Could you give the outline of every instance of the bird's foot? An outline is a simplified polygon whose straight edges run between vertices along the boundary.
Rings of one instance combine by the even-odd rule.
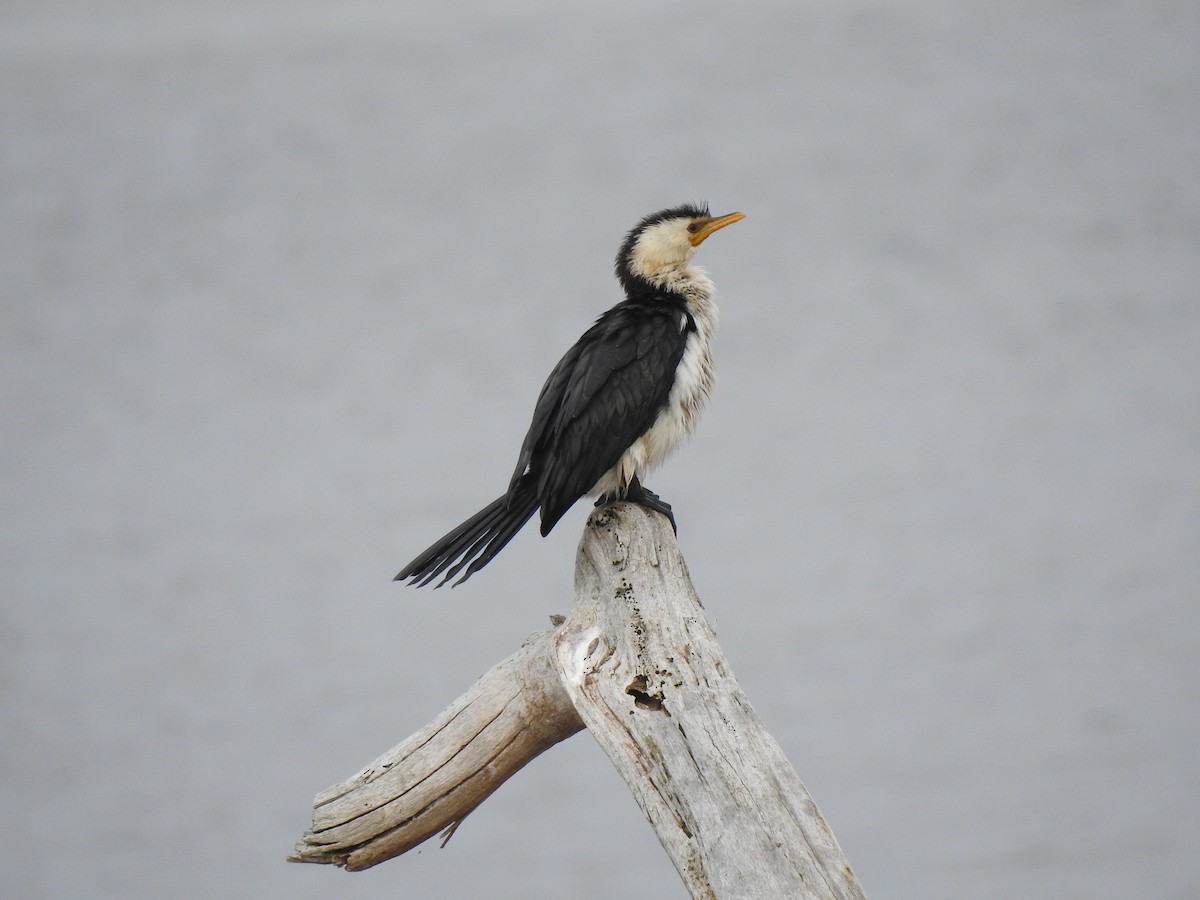
[[[596,500],[594,505],[597,509],[610,504],[625,501],[632,502],[665,515],[672,526],[673,532],[677,534],[677,527],[671,504],[664,500],[657,494],[642,486],[636,476],[624,491],[603,494]]]
[[[635,476],[622,499],[639,504],[644,507],[663,514],[670,522],[673,532],[677,534],[677,527],[671,504],[664,500],[657,494],[644,487]]]

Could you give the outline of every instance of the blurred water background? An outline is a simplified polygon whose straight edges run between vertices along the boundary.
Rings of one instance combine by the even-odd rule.
[[[704,245],[699,257],[721,288],[720,387],[695,439],[649,484],[675,504],[689,569],[744,688],[808,785],[872,898],[1197,898],[1200,877],[1200,4],[1179,2],[631,2],[85,2],[15,0],[0,5],[0,368],[1,426],[0,781],[2,894],[16,898],[372,898],[685,897],[680,881],[610,765],[585,733],[536,760],[468,819],[445,851],[430,846],[360,875],[282,861],[308,823],[310,798],[413,731],[570,601],[573,558],[586,509],[575,509],[546,541],[531,529],[463,589],[417,592],[389,582],[403,562],[504,489],[541,379],[597,313],[619,299],[610,264],[622,234],[645,212],[691,199],[749,217]]]

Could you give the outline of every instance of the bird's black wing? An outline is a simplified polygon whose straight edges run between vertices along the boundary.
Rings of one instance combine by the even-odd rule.
[[[567,387],[577,367],[582,350],[600,326],[599,320],[572,346],[556,365],[542,387],[536,402],[531,423],[524,439],[517,463],[510,481],[509,490],[513,490],[524,475],[529,472],[534,454],[542,443],[550,422],[561,402]]]
[[[514,485],[526,472],[536,480],[541,508],[542,534],[546,534],[576,500],[590,490],[651,425],[666,405],[693,321],[686,311],[676,305],[621,304],[606,313],[587,331],[556,366],[540,394],[513,478]]]

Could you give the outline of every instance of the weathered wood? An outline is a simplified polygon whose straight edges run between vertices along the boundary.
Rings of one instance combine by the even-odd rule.
[[[491,669],[429,725],[371,763],[355,776],[316,795],[312,825],[288,860],[296,862],[333,863],[354,871],[364,869],[404,852],[446,828],[449,832],[508,778],[536,756],[584,727],[551,665],[551,631],[532,634],[519,651]]]
[[[402,853],[446,827],[450,834],[467,814],[528,760],[586,725],[627,783],[694,898],[861,898],[863,894],[826,823],[790,764],[743,694],[706,619],[666,518],[637,505],[616,503],[591,515],[577,557],[575,607],[555,631],[532,635],[518,652],[491,670],[429,725],[350,779],[317,796],[312,826],[289,859],[362,869]]]
[[[566,622],[554,635],[555,661],[577,711],[627,783],[694,898],[861,898],[863,893],[815,803],[739,687],[703,611],[666,519],[630,503],[603,508],[589,519],[576,570],[576,604]]]

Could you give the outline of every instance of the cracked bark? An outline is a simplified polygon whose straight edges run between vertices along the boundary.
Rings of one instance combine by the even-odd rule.
[[[834,837],[796,773],[743,694],[707,621],[666,518],[629,503],[601,508],[589,518],[577,559],[574,608],[555,630],[533,634],[516,654],[493,668],[428,726],[351,778],[317,795],[312,825],[289,859],[363,869],[410,849],[445,828],[450,832],[505,780],[541,752],[586,726],[618,769],[694,898],[861,898],[863,894]]]

